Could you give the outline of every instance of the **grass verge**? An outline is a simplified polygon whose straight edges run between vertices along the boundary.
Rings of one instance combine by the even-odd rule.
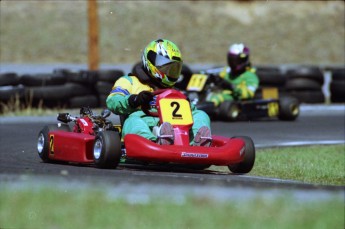
[[[284,229],[307,228],[319,229],[328,228],[344,228],[344,205],[343,198],[336,196],[325,198],[306,200],[295,198],[287,192],[283,195],[266,198],[258,193],[245,200],[231,199],[222,202],[203,197],[186,196],[178,202],[172,198],[159,196],[147,202],[131,202],[122,197],[116,198],[110,197],[104,189],[94,187],[87,189],[78,188],[69,190],[55,189],[51,187],[12,189],[3,186],[0,193],[0,228],[118,228],[235,228],[280,228]],[[344,185],[344,145],[329,145],[325,146],[311,146],[261,149],[257,150],[256,164],[250,175],[286,179],[297,180],[305,182],[321,184]]]
[[[28,191],[20,190],[16,191],[4,190],[0,193],[0,228],[7,228],[135,228],[149,229],[160,228],[264,228],[268,229],[279,228],[283,229],[308,228],[318,229],[327,228],[344,228],[344,204],[337,198],[313,202],[297,201],[289,197],[279,198],[274,198],[267,200],[256,197],[242,202],[237,200],[218,202],[197,198],[187,198],[184,202],[175,203],[167,199],[156,199],[148,203],[129,203],[121,199],[110,199],[101,191],[74,192],[70,193],[49,189],[45,189],[38,191]]]
[[[255,164],[253,169],[250,173],[250,175],[300,181],[308,183],[327,185],[345,185],[345,145],[341,144],[342,145],[312,146],[286,147],[280,147],[265,149],[257,149]],[[228,171],[228,167],[212,167],[212,169],[222,171]]]

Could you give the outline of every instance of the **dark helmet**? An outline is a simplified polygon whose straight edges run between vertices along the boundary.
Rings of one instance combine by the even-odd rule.
[[[181,53],[178,47],[172,42],[168,40],[164,39],[159,39],[150,42],[143,51],[142,56],[142,60],[143,66],[151,77],[164,87],[171,87],[175,84],[179,77],[181,73],[183,63]]]
[[[246,70],[246,68],[250,66],[249,56],[250,52],[249,48],[244,45],[245,44],[240,43],[238,44],[234,44],[229,47],[229,50],[227,54],[227,58],[228,64],[231,69],[231,71],[234,75],[238,75],[242,73]]]

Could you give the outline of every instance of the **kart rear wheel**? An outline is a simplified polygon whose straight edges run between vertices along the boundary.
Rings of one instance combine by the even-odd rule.
[[[279,113],[278,117],[280,120],[291,121],[295,120],[298,117],[299,113],[299,102],[297,98],[289,96],[282,96],[279,101]]]
[[[255,147],[253,142],[251,138],[247,136],[238,136],[233,138],[238,138],[242,139],[245,143],[245,154],[244,159],[242,162],[235,164],[229,165],[228,167],[231,172],[241,174],[245,173],[249,173],[252,169],[254,165],[255,159]]]
[[[105,169],[116,168],[119,163],[120,159],[122,155],[121,146],[121,140],[118,132],[112,131],[102,131],[97,134],[97,135],[94,142],[93,154],[95,166],[99,168]]]
[[[233,121],[237,120],[238,117],[240,112],[238,104],[233,101],[225,101],[219,105],[219,111],[218,115],[220,119],[228,121]]]
[[[53,125],[48,125],[43,128],[39,133],[38,135],[37,146],[38,155],[39,155],[43,162],[49,162],[53,161],[49,158],[49,140],[50,142],[49,136],[49,132],[52,131],[59,130],[69,132],[71,131],[70,126],[69,128],[68,124],[55,124]]]

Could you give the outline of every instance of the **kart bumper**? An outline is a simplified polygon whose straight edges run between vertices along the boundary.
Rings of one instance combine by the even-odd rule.
[[[243,160],[245,151],[245,142],[241,139],[235,138],[231,139],[219,136],[212,136],[213,140],[211,147],[176,145],[160,145],[146,139],[138,135],[132,134],[127,134],[124,139],[127,157],[133,159],[150,162],[166,162],[190,164],[206,164],[224,166],[241,162]]]

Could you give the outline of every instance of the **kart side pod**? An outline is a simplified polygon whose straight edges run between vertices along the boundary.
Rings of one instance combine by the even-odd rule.
[[[50,131],[49,134],[49,158],[52,160],[57,160],[73,162],[80,163],[93,163],[93,147],[95,136],[87,134],[79,133],[77,134],[73,132],[57,131]]]

